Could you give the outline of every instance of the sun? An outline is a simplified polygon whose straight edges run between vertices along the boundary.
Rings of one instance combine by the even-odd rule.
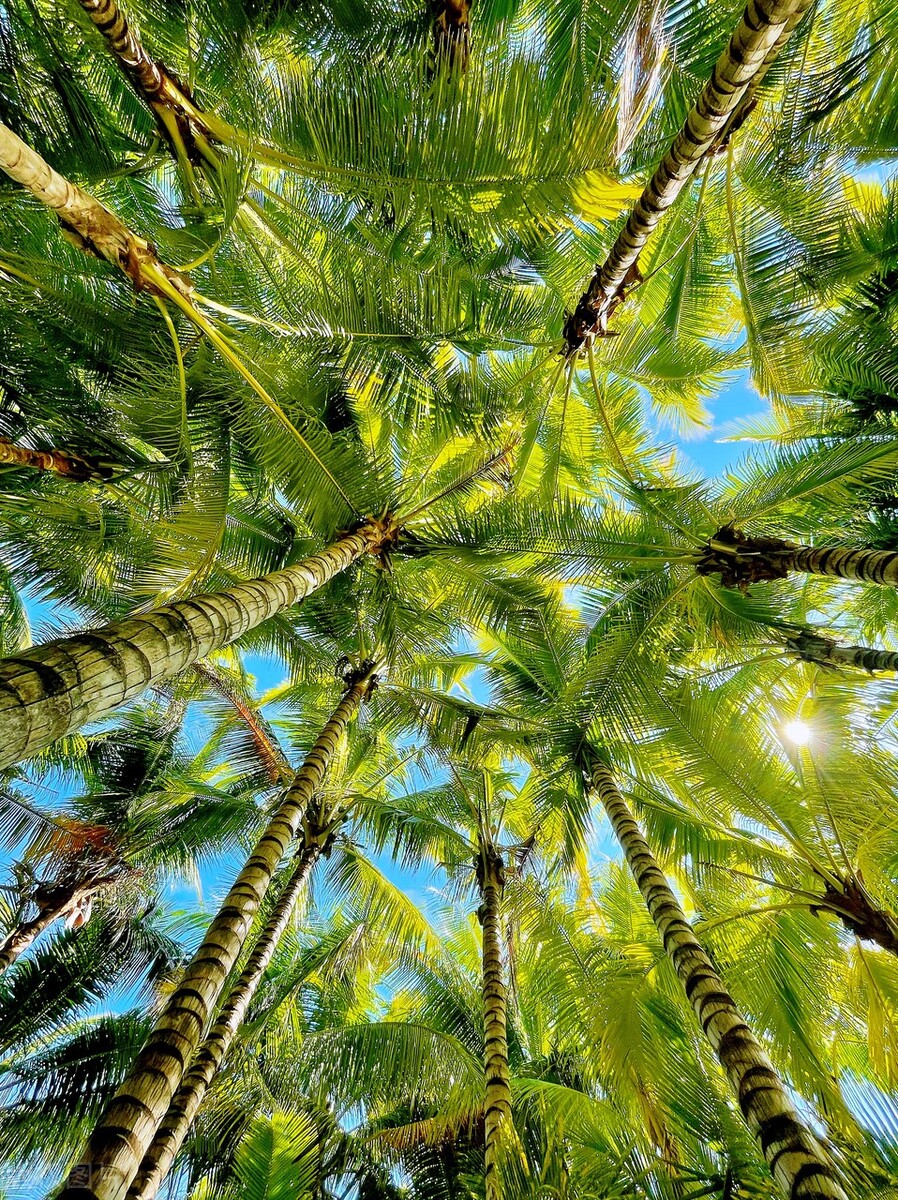
[[[802,746],[808,744],[812,736],[812,731],[810,726],[805,722],[799,719],[786,723],[783,727],[783,733],[787,740],[796,745]]]

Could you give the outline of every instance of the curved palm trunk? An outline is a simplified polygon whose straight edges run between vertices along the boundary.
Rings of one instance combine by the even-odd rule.
[[[0,766],[13,764],[141,694],[150,685],[168,679],[282,611],[298,603],[366,553],[376,553],[383,534],[373,521],[296,565],[218,593],[197,596],[109,624],[99,630],[58,639],[0,661]]]
[[[699,941],[606,766],[591,754],[588,762],[589,785],[603,805],[665,947],[699,1021],[729,1079],[748,1126],[758,1138],[772,1175],[790,1200],[848,1200],[819,1144],[800,1118],[781,1079],[736,1006]]]
[[[177,156],[183,153],[192,158],[197,148],[208,159],[210,131],[185,85],[173,77],[164,64],[153,59],[145,49],[136,30],[130,24],[115,0],[80,0],[81,6],[104,38],[117,63],[139,97],[154,115],[162,133]]]
[[[598,268],[565,326],[564,334],[569,352],[576,350],[589,336],[605,334],[608,318],[624,297],[624,289],[636,275],[638,257],[665,212],[670,208],[700,162],[716,144],[756,77],[765,73],[810,4],[810,0],[749,0],[741,20],[683,127],[646,186],[602,266]]]
[[[56,921],[67,917],[93,898],[97,892],[119,881],[123,873],[117,872],[88,880],[83,879],[67,884],[56,886],[43,886],[43,896],[40,900],[38,915],[32,920],[17,925],[0,944],[0,974],[18,959],[34,942],[38,937]]]
[[[791,573],[804,573],[898,587],[898,552],[877,550],[834,547],[817,548],[768,537],[753,537],[727,526],[710,539],[695,566],[700,575],[720,574],[723,586],[745,589],[752,583],[784,578]]]
[[[54,448],[48,451],[42,451],[16,445],[5,439],[0,439],[0,465],[29,468],[41,471],[48,471],[79,482],[104,478],[104,472],[93,461],[74,453]]]
[[[477,869],[482,901],[478,914],[482,927],[482,985],[485,1044],[485,1200],[502,1200],[502,1190],[499,1168],[500,1149],[511,1120],[510,1070],[508,1057],[506,991],[503,975],[500,920],[501,903],[505,879],[504,864],[501,855],[490,846],[482,846],[477,859]]]
[[[165,296],[167,287],[189,301],[191,289],[189,282],[182,274],[161,262],[147,241],[136,236],[113,214],[98,201],[52,168],[47,162],[4,124],[0,124],[0,168],[44,205],[54,211],[61,225],[82,249],[112,263],[130,278],[137,288]]]
[[[794,653],[805,661],[828,667],[846,666],[861,669],[871,673],[875,671],[898,671],[898,653],[860,646],[841,646],[835,641],[822,635],[806,631],[793,635],[787,635],[787,643]]]
[[[290,919],[291,914],[304,885],[322,850],[318,841],[307,841],[297,859],[297,865],[282,891],[266,925],[260,934],[240,978],[231,990],[215,1021],[184,1078],[127,1194],[128,1200],[152,1200],[168,1172],[202,1104],[206,1094],[244,1020],[245,1015]]]
[[[90,1139],[83,1160],[73,1168],[58,1200],[121,1200],[135,1176],[192,1058],[228,974],[237,960],[258,908],[285,850],[292,841],[348,725],[371,688],[374,668],[368,666],[354,675],[345,694],[310,751],[281,804],[234,883],[125,1081],[116,1093]]]

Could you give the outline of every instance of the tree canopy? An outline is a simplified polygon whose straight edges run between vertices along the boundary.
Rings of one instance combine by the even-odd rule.
[[[775,1200],[898,1200],[898,175],[895,1],[701,0],[220,0],[8,0],[0,12],[0,722],[0,1193],[78,1200]]]

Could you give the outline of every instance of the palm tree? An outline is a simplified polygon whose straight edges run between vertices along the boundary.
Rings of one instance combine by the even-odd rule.
[[[326,847],[323,830],[315,831],[303,831],[302,845],[295,857],[295,865],[281,890],[267,923],[257,938],[238,981],[230,990],[221,1009],[172,1099],[167,1112],[146,1153],[127,1194],[138,1200],[152,1200],[176,1155],[202,1103],[208,1089],[246,1015],[249,1006],[291,917],[297,900],[319,856]]]
[[[866,646],[845,646],[815,630],[802,630],[795,633],[788,633],[784,636],[789,647],[794,653],[805,661],[827,667],[852,667],[869,672],[898,670],[898,655],[894,652]]]
[[[702,160],[724,136],[729,137],[747,115],[757,85],[809,7],[805,0],[786,0],[778,5],[749,4],[704,90],[689,113],[685,124],[652,176],[602,266],[598,268],[564,328],[568,354],[580,348],[588,336],[607,334],[608,316],[626,296],[626,289],[640,279],[638,260],[657,223],[695,173]]]
[[[139,96],[154,114],[160,131],[176,155],[185,163],[204,151],[214,163],[214,153],[209,143],[209,132],[185,85],[174,79],[164,65],[151,57],[115,0],[83,0],[82,7],[105,39],[117,63]]]
[[[368,663],[346,676],[346,693],[327,722],[231,888],[204,939],[127,1077],[92,1135],[84,1161],[72,1169],[64,1193],[79,1194],[86,1173],[95,1195],[122,1196],[131,1182],[183,1076],[188,1059],[197,1048],[209,1014],[241,950],[253,918],[283,854],[292,841],[343,735],[371,688],[375,663]],[[122,1140],[121,1128],[132,1128],[128,1139]]]
[[[693,931],[675,895],[616,786],[608,763],[590,745],[589,727],[593,722],[614,729],[608,684],[598,665],[613,653],[558,617],[558,630],[544,620],[537,631],[528,630],[527,639],[514,638],[498,642],[497,675],[502,685],[499,698],[515,697],[539,706],[558,705],[553,721],[561,751],[583,772],[590,793],[603,805],[688,999],[727,1073],[746,1121],[758,1137],[772,1174],[786,1191],[806,1187],[811,1195],[845,1196],[820,1144],[796,1110],[785,1085],[736,1006]],[[629,694],[624,701],[630,723],[642,719]],[[582,676],[575,675],[579,654]]]
[[[43,1160],[57,1168],[72,1160],[86,1126],[100,1116],[152,1026],[152,1015],[133,1011],[120,1021],[113,1017],[98,1024],[94,1034],[91,1020],[82,1028],[65,1024],[52,1035],[59,1061],[49,1056],[41,1073],[39,1051],[33,1068],[36,1084],[30,1086],[28,1068],[22,1068],[21,1085],[26,1095],[35,1097],[31,1107],[24,1097],[9,1103],[7,1145],[30,1148],[40,1122],[53,1121],[54,1136]],[[282,968],[286,961],[297,988],[332,960],[336,981],[342,978],[347,954],[364,969],[377,961],[379,955],[400,953],[402,946],[420,941],[420,922],[411,922],[409,910],[397,917],[393,911],[397,900],[383,880],[373,888],[371,878],[355,869],[340,885],[340,892],[356,915],[344,914],[307,945],[304,935],[300,935],[302,965],[290,962],[297,951],[297,932],[288,933],[278,948]],[[382,787],[385,779],[403,773],[410,755],[395,756],[379,730],[366,730],[364,735],[355,738],[333,779],[320,789],[306,818],[310,828],[322,813],[350,813],[359,796],[371,797]],[[220,1019],[199,1053],[197,1073],[201,1078],[209,1063],[204,1062],[206,1050],[215,1055],[227,1048],[219,1036],[231,1023],[230,1001],[248,999],[240,984],[248,978],[246,971],[222,1005]],[[243,1039],[256,1037],[254,1022],[246,1029],[227,1032],[234,1051],[228,1062],[244,1063]],[[274,1004],[283,1003],[284,970],[268,983],[268,996],[282,996]],[[263,937],[274,909],[269,906],[260,911],[259,931]],[[192,1164],[202,1158],[203,1150],[188,1143],[186,1160]],[[103,1053],[107,1069],[95,1073],[92,1059]],[[339,866],[343,851],[334,846],[329,862]],[[286,1105],[298,1099],[289,1085],[281,1101]],[[231,1162],[232,1145],[218,1155],[218,1163]],[[232,1080],[223,1079],[222,1096],[231,1097]],[[334,1170],[341,1170],[339,1145],[334,1148]],[[218,739],[218,750],[227,752],[229,738]],[[201,1130],[215,1115],[210,1116],[203,1109]],[[16,1073],[11,1066],[10,1088],[15,1088]],[[252,949],[253,960],[262,948],[259,941]],[[303,734],[312,717],[308,715],[301,727]],[[293,872],[290,866],[282,878],[287,882]],[[277,897],[274,908],[282,908],[283,897]],[[197,1087],[197,1075],[190,1076],[192,1087]],[[258,1106],[250,1106],[250,1116],[258,1112]],[[165,1147],[164,1130],[158,1143]],[[384,758],[391,769],[384,771]],[[169,1116],[178,1116],[176,1106]]]
[[[0,723],[5,731],[4,764],[13,763],[137,696],[149,686],[168,679],[299,602],[367,554],[383,556],[399,542],[401,525],[392,515],[364,520],[321,552],[274,573],[208,596],[196,596],[110,625],[90,633],[56,640],[0,665]],[[407,510],[408,542],[415,544],[414,523],[427,523],[433,506],[505,478],[510,449],[505,448],[472,465],[458,463],[447,484]]]
[[[486,1076],[485,1087],[485,1189],[488,1200],[496,1200],[504,1194],[501,1182],[501,1149],[512,1114],[506,1023],[506,988],[504,980],[500,914],[505,881],[505,865],[501,853],[490,843],[481,838],[478,846],[477,877],[482,901],[478,913],[483,932],[483,992]]]
[[[392,664],[389,677],[378,687],[377,727],[386,733],[418,724],[423,718],[453,744],[462,741],[473,746],[491,735],[487,712],[463,699],[448,697],[431,685],[435,674],[439,677],[453,660],[444,647],[448,631],[443,618],[434,615],[426,601],[418,615],[375,579],[373,591],[379,603],[369,629],[357,619],[341,626],[330,603],[312,602],[302,610],[308,638],[330,662],[347,643],[357,654],[372,650],[383,665]],[[323,793],[310,803],[302,822],[296,870],[291,874],[265,928],[260,933],[240,978],[235,983],[174,1100],[131,1188],[134,1195],[151,1196],[170,1165],[241,1023],[310,871],[320,854],[330,847],[344,822],[372,802],[369,794],[347,798],[339,791],[330,796]],[[232,683],[224,685],[221,671],[211,673],[217,691],[224,692],[248,726],[256,754],[267,764],[280,764],[278,775],[283,775],[283,754],[273,741],[273,732]],[[369,580],[363,576],[353,583],[345,577],[336,585],[343,590],[339,611],[362,613],[368,603]],[[412,751],[378,779],[379,785],[418,753]],[[304,706],[308,704],[307,682],[298,688]],[[209,683],[210,672],[204,668],[199,677]],[[399,614],[391,611],[398,602],[402,606]],[[384,754],[383,743],[376,744],[380,755]]]
[[[428,856],[455,873],[473,871],[479,903],[476,916],[482,929],[481,956],[482,1019],[485,1069],[483,1098],[484,1128],[484,1177],[487,1198],[495,1200],[527,1185],[521,1175],[522,1156],[513,1122],[507,1020],[507,973],[503,931],[503,900],[507,871],[522,866],[533,854],[538,832],[532,806],[532,789],[516,787],[512,776],[498,764],[483,763],[478,769],[468,762],[448,760],[448,780],[418,793],[404,795],[370,816],[379,847],[392,838],[410,860],[419,864]]]
[[[326,982],[288,960],[298,938],[282,924],[303,881],[302,850],[281,906],[258,915],[276,844],[186,991],[176,987],[155,1037],[165,1082],[129,1082],[151,1111],[118,1105],[129,1168],[108,1189],[121,1195],[210,1021],[188,1105],[207,1097],[181,1157],[196,1192],[262,1189],[266,1169],[284,1190],[480,1194],[483,1149],[489,1191],[665,1198],[772,1192],[752,1139],[729,1110],[653,921],[669,923],[727,1021],[746,1011],[777,1073],[742,1032],[715,1047],[744,1052],[771,1094],[746,1093],[753,1123],[775,1102],[791,1137],[795,1110],[820,1123],[859,1193],[890,1188],[888,1164],[851,1123],[846,1075],[892,1090],[893,956],[894,943],[890,751],[870,748],[874,730],[894,717],[886,689],[822,669],[837,663],[891,665],[895,588],[844,588],[842,580],[895,583],[894,432],[888,419],[851,423],[828,398],[834,379],[854,378],[871,413],[889,412],[894,211],[857,167],[893,153],[896,106],[887,84],[896,19],[888,6],[827,5],[802,21],[802,0],[751,2],[736,30],[727,6],[364,0],[283,7],[237,3],[196,9],[89,0],[73,7],[10,0],[0,35],[1,160],[18,184],[0,207],[0,291],[18,319],[1,332],[0,448],[67,448],[98,470],[78,487],[54,471],[4,471],[0,510],[4,584],[0,708],[4,764],[49,747],[40,763],[78,757],[80,729],[151,687],[191,705],[186,723],[222,772],[184,800],[185,860],[214,826],[249,839],[265,817],[255,798],[290,783],[289,763],[244,681],[242,664],[273,655],[294,678],[266,702],[314,714],[339,655],[386,662],[371,755],[402,754],[413,729],[450,748],[463,788],[440,777],[406,825],[419,864],[434,848],[472,884],[485,921],[450,922],[446,944],[376,950],[369,970],[343,941]],[[36,1112],[49,1116],[56,1166],[117,1088],[152,1022],[143,1014],[65,1029],[63,1008],[48,1049],[28,1044],[13,1124],[37,1145]],[[775,409],[760,434],[778,446],[712,488],[672,465],[650,426],[659,414],[687,425],[744,362]],[[651,919],[616,863],[600,870],[576,773],[585,765],[654,888]],[[507,837],[508,819],[468,822],[482,783],[465,772],[502,756],[533,814]],[[374,867],[341,839],[318,878],[334,906],[355,904]],[[839,759],[777,740],[784,715],[817,716],[845,746]],[[3,981],[34,980],[30,967],[96,944],[98,919],[21,959]],[[293,806],[277,837],[282,853],[306,816],[311,842],[331,824],[320,793]],[[124,859],[147,868],[178,852],[177,812],[158,822],[159,857],[121,837]],[[57,605],[66,637],[31,648],[27,619],[36,598]],[[538,887],[514,869],[536,827],[554,857]],[[357,840],[402,824],[402,797],[393,818],[350,805]],[[796,1196],[830,1185],[804,1161]],[[373,1133],[377,1171],[343,1123]],[[313,1057],[330,1040],[348,1082]],[[705,952],[679,922],[693,904]],[[558,611],[562,597],[588,615],[573,628]],[[63,238],[49,237],[39,205],[61,217]],[[484,668],[498,678],[496,702],[480,693]],[[601,262],[572,317],[562,310]],[[484,1106],[483,1030],[492,1048]],[[142,791],[121,824],[139,823]],[[618,238],[609,224],[636,203]],[[390,1184],[390,1153],[408,1178]]]
[[[13,763],[142,693],[149,685],[172,677],[276,613],[296,603],[367,552],[380,552],[386,530],[372,523],[340,539],[323,552],[275,574],[209,597],[178,602],[151,614],[139,615],[94,633],[61,639],[6,663],[3,687],[6,748],[3,763]]]
[[[0,971],[5,970],[46,930],[58,920],[63,920],[67,929],[79,929],[89,920],[94,899],[99,893],[120,883],[129,874],[128,867],[112,863],[112,869],[102,871],[102,859],[98,865],[95,855],[90,855],[86,862],[70,861],[51,880],[37,881],[29,890],[28,899],[39,910],[33,918],[19,922],[0,944]]]
[[[700,575],[720,574],[723,586],[745,588],[753,582],[783,578],[792,573],[805,573],[898,587],[898,556],[895,552],[855,548],[802,546],[773,538],[748,536],[740,530],[725,527],[710,538],[705,552],[695,566]]]
[[[785,1192],[795,1195],[842,1197],[846,1194],[838,1181],[820,1145],[801,1118],[770,1061],[743,1018],[689,924],[682,909],[618,789],[607,766],[587,751],[584,768],[588,773],[589,786],[602,803],[696,1016],[729,1078],[746,1121],[759,1140],[771,1171]]]
[[[291,918],[299,897],[320,857],[330,853],[339,831],[349,814],[345,796],[332,797],[320,788],[310,799],[308,808],[303,818],[293,863],[264,925],[256,937],[240,976],[230,989],[211,1028],[203,1041],[171,1102],[167,1113],[146,1153],[127,1195],[137,1200],[152,1200],[172,1164],[202,1105],[207,1092],[240,1029]]]

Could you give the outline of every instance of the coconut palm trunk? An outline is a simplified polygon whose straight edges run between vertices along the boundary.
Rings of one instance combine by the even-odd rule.
[[[295,904],[322,850],[321,840],[313,835],[306,838],[302,849],[297,856],[296,865],[255,945],[237,982],[229,993],[214,1023],[181,1083],[127,1194],[128,1200],[152,1200],[166,1176],[202,1104],[206,1094],[245,1018],[246,1013],[291,917]]]
[[[780,560],[786,571],[819,575],[898,587],[898,552],[834,547],[824,548],[796,545],[784,552]]]
[[[366,553],[376,553],[384,535],[383,523],[372,520],[319,553],[287,568],[218,593],[201,595],[118,621],[95,631],[61,638],[0,661],[0,767],[15,763],[141,694],[148,687],[177,675],[196,662],[305,598]]]
[[[643,191],[604,263],[598,268],[566,324],[564,333],[569,353],[579,348],[588,337],[605,334],[609,316],[624,297],[624,290],[636,277],[638,256],[666,211],[670,208],[706,154],[715,147],[757,77],[765,73],[810,4],[810,0],[749,0],[743,16],[683,127]]]
[[[213,179],[222,161],[219,146],[236,146],[256,154],[272,166],[290,165],[290,156],[261,143],[244,131],[236,128],[212,112],[204,111],[196,102],[189,88],[161,61],[153,57],[143,44],[139,34],[115,0],[80,0],[81,6],[103,37],[107,47],[138,96],[155,118],[158,126],[176,160],[209,168]]]
[[[98,892],[122,880],[122,870],[117,870],[106,875],[88,879],[80,878],[70,882],[53,885],[42,885],[34,899],[40,909],[35,919],[18,924],[0,944],[0,972],[6,971],[36,940],[40,935],[58,920],[67,918],[78,910],[84,910]]]
[[[103,470],[88,458],[71,452],[55,448],[48,451],[42,451],[16,445],[5,439],[0,439],[0,465],[5,465],[49,472],[80,482],[107,477]]]
[[[136,286],[160,295],[178,295],[189,301],[191,289],[189,282],[181,273],[161,262],[147,241],[134,235],[123,222],[98,201],[52,168],[46,161],[4,124],[0,124],[0,168],[29,192],[41,203],[52,210],[70,237],[84,250],[110,262],[128,276]]]
[[[729,1079],[747,1123],[757,1137],[772,1174],[789,1200],[848,1200],[819,1143],[801,1119],[780,1077],[736,1006],[694,932],[632,814],[616,786],[610,770],[590,751],[585,765],[590,789],[603,805],[665,947],[701,1025]]]
[[[786,636],[789,648],[799,657],[805,661],[827,667],[849,667],[864,670],[870,673],[877,671],[898,671],[898,653],[861,646],[841,646],[833,639],[808,631]]]
[[[82,7],[101,34],[120,68],[139,97],[154,115],[162,133],[177,156],[194,157],[197,151],[207,160],[211,149],[209,142],[211,135],[200,109],[195,105],[187,87],[170,73],[163,63],[153,59],[143,45],[138,32],[129,22],[115,0],[79,0]]]
[[[898,552],[869,549],[834,547],[813,547],[768,537],[752,537],[732,527],[725,527],[709,540],[696,564],[696,571],[702,575],[720,574],[722,585],[744,590],[752,583],[783,578],[792,573],[803,573],[898,587]]]
[[[500,854],[491,846],[482,844],[477,860],[477,873],[482,903],[478,913],[482,927],[482,985],[485,1046],[485,1200],[502,1200],[502,1188],[499,1164],[503,1137],[507,1135],[511,1120],[511,1097],[507,1034],[507,1012],[501,941],[501,905],[505,879],[504,863]]]
[[[757,105],[757,93],[760,85],[792,33],[803,17],[809,5],[801,5],[794,11],[781,28],[781,32],[767,53],[763,62],[752,78],[739,104],[729,116],[720,135],[715,143],[714,152],[724,149],[733,135],[742,125]]]
[[[349,677],[347,691],[317,739],[276,812],[238,876],[129,1073],[92,1134],[82,1160],[73,1168],[58,1200],[120,1200],[126,1194],[195,1053],[227,977],[236,962],[266,890],[288,845],[293,840],[347,727],[373,685],[373,665],[367,665]]]

